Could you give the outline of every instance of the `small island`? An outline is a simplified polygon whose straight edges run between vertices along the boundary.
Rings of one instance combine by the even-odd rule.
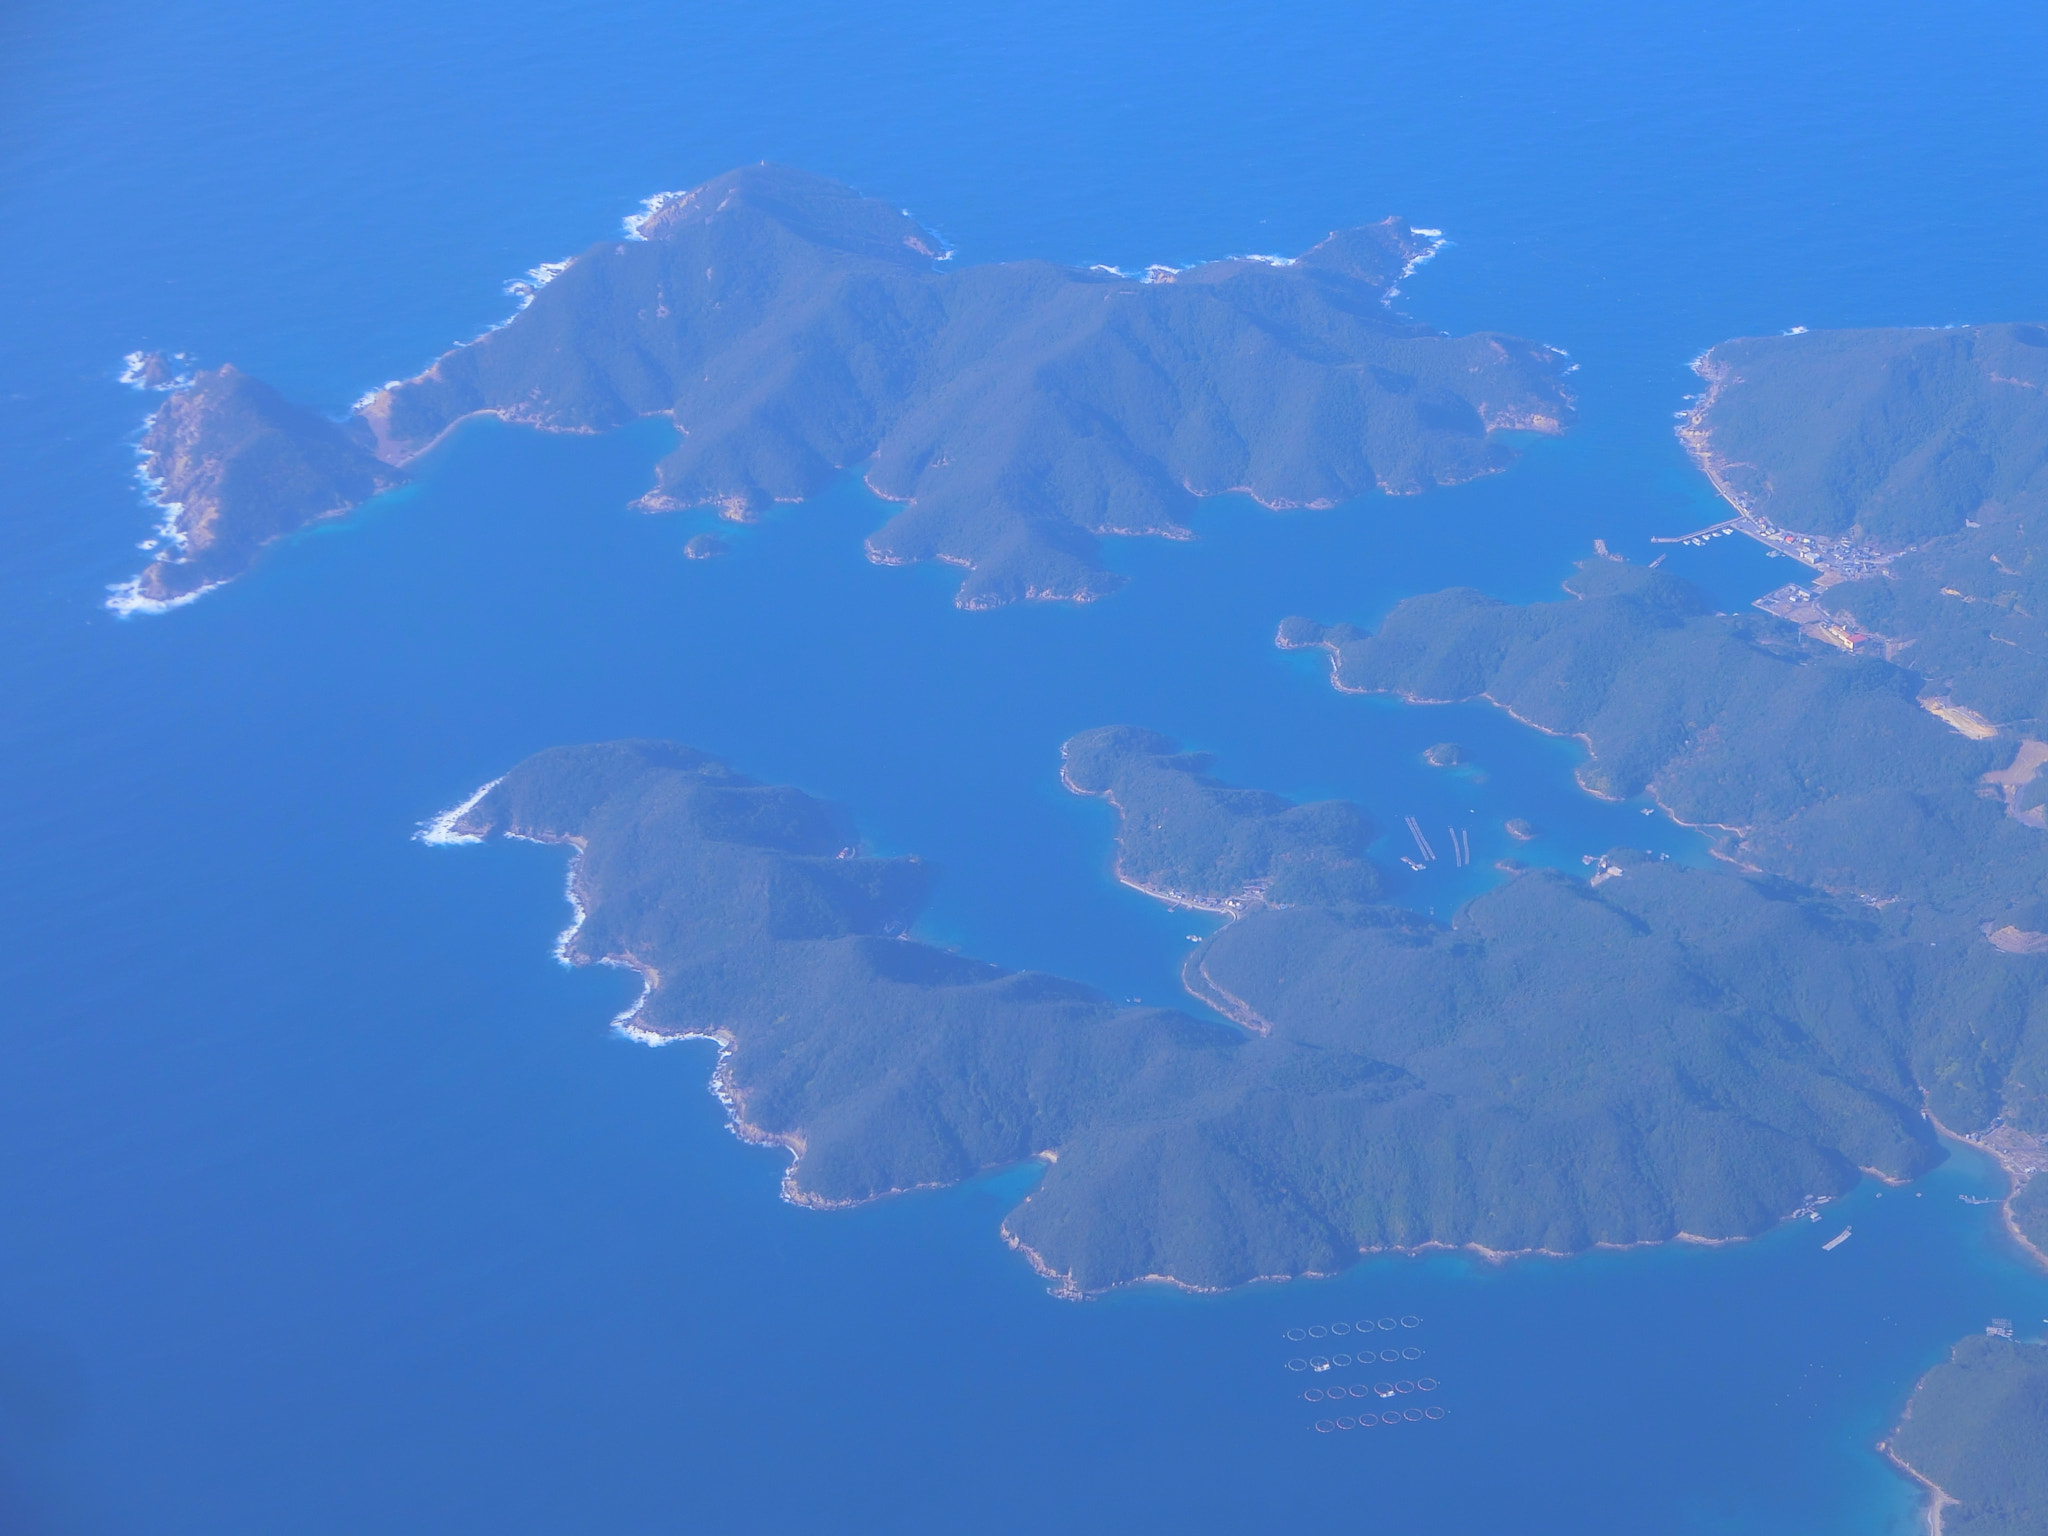
[[[730,552],[731,546],[726,540],[715,534],[706,532],[693,535],[684,545],[684,557],[693,561],[700,561],[714,559]]]
[[[1959,1341],[1949,1359],[1923,1376],[1885,1449],[1892,1459],[1930,1492],[1928,1523],[1933,1536],[2037,1536],[2048,1527],[2048,1344],[2014,1338],[2010,1322],[1999,1322],[1984,1334]]]
[[[740,521],[816,493],[849,467],[902,510],[867,541],[870,558],[885,564],[940,560],[966,569],[961,606],[1102,597],[1119,583],[1098,556],[1103,535],[1192,537],[1189,518],[1200,498],[1241,492],[1272,508],[1325,507],[1374,491],[1401,496],[1499,471],[1516,457],[1509,434],[1562,432],[1573,414],[1560,352],[1500,333],[1447,337],[1395,312],[1393,290],[1440,242],[1395,220],[1337,232],[1296,258],[1242,257],[1136,274],[1031,261],[952,267],[939,239],[893,206],[818,177],[764,163],[649,202],[623,234],[535,272],[512,319],[364,398],[344,424],[288,405],[230,369],[203,374],[165,404],[142,445],[173,542],[131,586],[136,607],[182,600],[242,570],[267,541],[382,491],[458,423],[484,413],[544,431],[592,433],[663,415],[682,435],[639,504],[650,511],[711,506]]]

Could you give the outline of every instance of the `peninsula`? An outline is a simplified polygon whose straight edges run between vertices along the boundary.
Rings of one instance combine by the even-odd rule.
[[[2048,543],[2048,326],[2011,323],[1950,328],[1818,332],[1725,342],[1694,364],[1709,385],[1680,428],[1680,437],[1741,521],[1771,523],[1782,551],[1797,554],[1819,573],[1807,590],[1788,590],[1761,604],[1837,648],[1880,651],[1921,678],[1925,697],[1959,728],[2018,740],[2048,736]],[[2045,785],[2026,790],[2018,810],[2038,804]]]
[[[318,414],[290,403],[267,385],[227,365],[166,384],[167,398],[151,419],[140,444],[149,492],[163,514],[156,541],[163,547],[141,575],[117,588],[112,607],[150,612],[185,602],[244,571],[266,544],[311,523],[341,515],[372,496],[405,483],[407,473],[377,457],[360,436]],[[160,376],[158,360],[142,360],[140,378]]]
[[[1998,1158],[2013,1180],[2006,1218],[2037,1252],[2048,1250],[2048,1185],[2033,1176],[2048,1160],[2048,1038],[2033,1024],[2048,978],[2035,974],[2048,943],[2048,577],[2048,327],[2009,323],[1952,329],[1805,333],[1722,343],[1695,364],[1708,385],[1679,434],[1737,516],[1727,524],[1803,561],[1818,574],[1767,595],[1744,614],[1719,613],[1699,590],[1662,569],[1596,557],[1569,577],[1566,601],[1513,605],[1458,588],[1404,600],[1373,631],[1293,617],[1280,625],[1279,644],[1325,648],[1339,689],[1390,692],[1418,702],[1484,698],[1543,731],[1579,737],[1589,751],[1579,781],[1600,796],[1651,795],[1677,819],[1713,832],[1721,856],[1754,873],[1862,905],[1931,953],[1961,946],[2001,957],[2007,1024],[1979,1020],[1979,1047],[1956,1058],[1949,1029],[1915,1027],[1901,1043],[1930,1115]]]
[[[1959,1341],[1948,1359],[1923,1376],[1885,1449],[1894,1461],[1928,1488],[1932,1501],[1928,1522],[1933,1536],[2035,1536],[2048,1527],[2048,1374],[2048,1345],[2014,1338],[2011,1323],[1999,1321],[1984,1334]]]
[[[1328,506],[1376,490],[1400,496],[1502,470],[1515,457],[1507,433],[1563,431],[1573,412],[1561,353],[1508,335],[1444,336],[1392,309],[1395,286],[1440,243],[1393,220],[1334,233],[1298,258],[1243,257],[1135,274],[1030,261],[953,268],[938,239],[896,208],[818,177],[764,163],[649,202],[622,235],[535,271],[511,320],[366,397],[342,424],[263,396],[264,439],[249,438],[252,383],[226,369],[202,375],[161,410],[142,446],[174,539],[126,593],[141,606],[174,603],[242,570],[264,542],[378,492],[457,423],[481,413],[550,432],[602,432],[648,416],[667,416],[681,435],[640,504],[649,511],[712,506],[741,521],[815,493],[849,467],[902,510],[868,540],[869,557],[883,563],[940,560],[966,569],[961,606],[1101,597],[1119,583],[1098,556],[1102,535],[1187,536],[1198,499],[1237,491],[1275,508]],[[190,497],[182,464],[208,466],[206,484]]]
[[[1070,1295],[1153,1276],[1200,1288],[1343,1269],[1365,1251],[1457,1244],[1504,1252],[1754,1235],[1814,1197],[1843,1193],[1866,1167],[1909,1178],[1940,1159],[1911,1061],[1953,1062],[1971,1079],[2031,1022],[2009,957],[1985,945],[1928,945],[1889,914],[1717,870],[1691,870],[1615,849],[1598,884],[1529,871],[1472,901],[1449,926],[1382,902],[1367,813],[1341,801],[1305,807],[1213,779],[1204,759],[1151,732],[1124,727],[1082,733],[1064,751],[1068,786],[1117,805],[1121,874],[1158,899],[1222,910],[1235,919],[1190,954],[1188,983],[1236,1026],[1169,1010],[1119,1007],[1071,980],[1006,971],[910,938],[926,877],[916,860],[863,858],[848,815],[793,789],[759,785],[689,747],[637,741],[554,749],[523,762],[435,827],[441,842],[507,835],[572,846],[579,918],[565,957],[634,967],[646,991],[623,1025],[646,1038],[708,1037],[721,1045],[715,1082],[740,1134],[792,1153],[784,1191],[800,1204],[849,1204],[1041,1155],[1048,1172],[1004,1223],[1009,1238]]]

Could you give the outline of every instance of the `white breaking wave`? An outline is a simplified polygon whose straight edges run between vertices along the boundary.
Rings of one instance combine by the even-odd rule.
[[[543,263],[529,269],[523,277],[507,281],[504,285],[504,292],[518,301],[515,315],[529,306],[540,290],[570,268],[576,258],[572,257],[558,261]],[[511,316],[489,328],[495,330],[509,324]]]
[[[557,963],[565,967],[573,967],[576,963],[570,953],[570,948],[587,918],[587,911],[576,888],[577,859],[572,857],[565,886],[565,896],[572,910],[571,921],[557,937],[552,952]]]
[[[138,546],[148,552],[167,545],[170,551],[157,557],[173,563],[185,555],[188,539],[178,523],[185,509],[182,502],[165,500],[163,481],[149,472],[149,455],[138,444],[135,477],[145,503],[159,514],[148,539]],[[141,575],[109,586],[105,607],[123,617],[139,613],[160,614],[189,604],[221,583],[210,583],[186,594],[167,599],[146,598],[140,593]],[[145,434],[155,420],[154,414],[144,422]]]
[[[135,447],[137,458],[135,477],[145,503],[160,514],[151,531],[152,537],[161,542],[168,543],[181,557],[187,552],[187,536],[178,523],[185,509],[183,502],[166,500],[164,482],[149,472],[149,454],[138,443]],[[156,418],[152,416],[143,423],[145,433],[153,426]]]
[[[1398,281],[1407,279],[1444,249],[1450,242],[1437,230],[1411,228],[1410,233],[1424,238],[1430,242],[1428,248],[1409,260],[1400,273]],[[1395,293],[1391,289],[1387,297],[1391,299]]]
[[[407,381],[400,379],[392,379],[367,391],[350,405],[350,415],[359,414],[375,401],[379,395],[398,386]]]
[[[160,355],[138,349],[123,356],[123,371],[117,376],[118,382],[140,392],[168,392],[189,386],[193,381],[193,374],[189,366],[193,360],[189,354],[181,353],[169,354],[166,361],[180,365],[177,371],[164,382],[152,384],[146,379],[146,371],[151,357]]]
[[[622,221],[622,228],[627,240],[644,240],[645,236],[640,232],[648,220],[668,207],[684,203],[693,196],[692,191],[662,191],[642,200],[640,212],[627,215]]]
[[[656,978],[648,968],[623,959],[607,957],[599,963],[615,968],[632,970],[641,980],[641,990],[633,1002],[610,1021],[610,1028],[634,1042],[651,1047],[665,1046],[682,1037],[664,1034],[638,1025],[634,1022],[653,993]]]
[[[421,824],[414,834],[415,839],[431,846],[446,846],[482,843],[483,838],[479,835],[454,832],[455,825],[502,781],[502,776],[483,785],[461,803]]]
[[[194,590],[169,599],[154,599],[142,597],[139,590],[140,580],[139,576],[127,581],[111,585],[107,589],[110,595],[105,604],[106,608],[123,617],[138,613],[160,614],[190,604],[223,583],[209,583]]]

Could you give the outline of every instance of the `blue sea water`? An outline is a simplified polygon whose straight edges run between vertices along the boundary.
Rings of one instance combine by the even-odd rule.
[[[1174,733],[1235,780],[1473,831],[1474,868],[1410,880],[1399,897],[1443,916],[1485,884],[1512,814],[1545,831],[1522,855],[1566,866],[1620,841],[1700,860],[1690,833],[1572,788],[1577,751],[1480,708],[1410,708],[1330,691],[1318,658],[1271,647],[1283,614],[1371,622],[1404,594],[1462,582],[1517,601],[1547,596],[1597,536],[1634,555],[1714,511],[1670,435],[1694,353],[1722,337],[1790,327],[2046,317],[2042,13],[2022,6],[1220,6],[84,4],[0,12],[0,498],[0,842],[10,861],[0,901],[0,1530],[37,1533],[1031,1531],[1350,1529],[1867,1533],[1911,1530],[1917,1498],[1873,1450],[1918,1373],[1989,1316],[2048,1316],[2048,1278],[2022,1264],[1981,1196],[2000,1182],[1972,1156],[1749,1243],[1488,1266],[1457,1256],[1376,1260],[1335,1281],[1059,1303],[994,1234],[1027,1173],[828,1215],[776,1202],[780,1160],[725,1133],[697,1045],[646,1051],[606,1030],[631,980],[549,961],[565,913],[560,855],[528,846],[427,850],[411,828],[538,746],[633,734],[676,737],[850,805],[878,851],[922,853],[942,870],[927,936],[1167,1004],[1193,924],[1111,881],[1108,810],[1058,789],[1057,744],[1075,729],[1125,720]],[[148,402],[113,382],[122,352],[154,345],[236,363],[333,410],[503,314],[502,280],[604,235],[642,196],[766,156],[841,177],[914,209],[973,262],[1027,255],[1128,265],[1304,247],[1333,225],[1400,213],[1456,242],[1407,286],[1423,319],[1551,340],[1579,360],[1584,424],[1499,478],[1426,498],[1283,516],[1219,502],[1193,544],[1115,545],[1129,588],[1094,607],[955,612],[947,572],[869,567],[859,541],[885,512],[853,483],[736,534],[727,559],[682,560],[701,519],[633,515],[663,430],[553,440],[478,422],[436,452],[416,486],[282,548],[255,576],[163,619],[117,622],[97,604],[140,560],[130,444]],[[1282,1364],[1288,1326],[1412,1312],[1449,1416],[1439,1424],[1320,1437]],[[1672,556],[1732,607],[1783,578],[1779,563],[1736,540]],[[1449,738],[1472,766],[1430,770],[1420,749]]]

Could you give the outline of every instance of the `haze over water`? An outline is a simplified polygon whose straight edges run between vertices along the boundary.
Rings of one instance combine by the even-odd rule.
[[[1444,916],[1487,881],[1513,814],[1545,829],[1522,855],[1568,866],[1621,841],[1699,860],[1691,834],[1571,787],[1577,751],[1480,708],[1415,709],[1333,693],[1318,658],[1271,647],[1283,614],[1372,622],[1402,595],[1463,582],[1515,601],[1546,597],[1597,536],[1635,555],[1714,512],[1669,431],[1704,345],[1788,327],[2048,318],[2038,258],[2048,227],[2035,73],[2048,25],[2015,7],[1944,16],[1936,37],[1896,5],[1676,10],[1392,7],[1259,17],[1224,8],[524,7],[160,8],[87,5],[0,20],[4,491],[0,844],[10,850],[0,1052],[0,1531],[329,1532],[1253,1530],[1334,1519],[1439,1531],[1905,1532],[1916,1499],[1872,1451],[1919,1372],[1989,1316],[2048,1317],[2048,1279],[2020,1264],[1981,1196],[1999,1186],[1973,1159],[1747,1243],[1487,1267],[1447,1254],[1208,1299],[1143,1289],[1082,1306],[1056,1302],[995,1234],[1026,1175],[825,1216],[774,1199],[781,1160],[725,1133],[699,1045],[645,1051],[608,1031],[631,978],[555,967],[563,860],[531,846],[427,850],[411,829],[539,746],[628,735],[671,736],[849,805],[873,846],[940,865],[928,937],[1169,1005],[1193,921],[1113,884],[1108,811],[1058,788],[1057,746],[1073,730],[1128,720],[1213,752],[1230,780],[1472,830],[1474,868],[1411,879],[1398,898]],[[557,440],[475,423],[435,453],[416,486],[274,554],[247,580],[167,618],[118,623],[97,606],[145,533],[128,444],[150,401],[113,383],[122,352],[149,345],[230,361],[332,410],[505,313],[499,282],[606,235],[640,198],[764,156],[844,179],[914,210],[972,262],[1024,256],[1125,265],[1302,249],[1331,227],[1397,213],[1456,242],[1405,286],[1419,319],[1534,336],[1572,351],[1583,423],[1503,476],[1443,494],[1284,517],[1217,503],[1195,542],[1112,545],[1130,587],[1094,607],[955,612],[948,571],[875,569],[858,550],[884,510],[854,484],[731,536],[731,557],[689,564],[680,547],[710,519],[631,514],[665,429]],[[1362,1437],[1312,1435],[1282,1329],[1387,1310],[1420,1314],[1446,1420]],[[1732,607],[1785,578],[1783,565],[1735,539],[1672,556]],[[1421,749],[1460,741],[1470,770],[1428,770]]]

